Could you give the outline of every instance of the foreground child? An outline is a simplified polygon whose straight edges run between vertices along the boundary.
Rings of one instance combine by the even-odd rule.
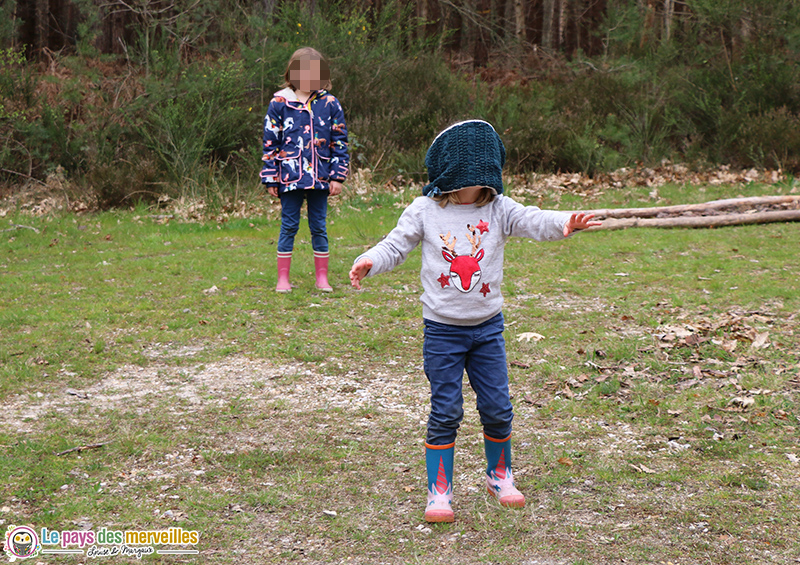
[[[515,487],[511,467],[511,437],[513,413],[509,395],[502,308],[503,250],[508,237],[514,236],[545,240],[559,240],[579,230],[599,225],[590,215],[545,211],[533,206],[525,207],[504,196],[501,175],[506,149],[492,126],[485,121],[471,120],[452,125],[438,135],[425,155],[430,183],[422,189],[424,196],[415,199],[399,218],[397,225],[382,242],[357,258],[350,272],[351,283],[359,290],[363,277],[384,273],[403,263],[410,251],[421,243],[424,333],[423,355],[425,372],[431,387],[431,405],[425,446],[428,478],[428,500],[424,516],[427,522],[453,522],[452,489],[455,440],[463,414],[462,380],[465,369],[475,394],[483,430],[487,466],[485,482],[488,490],[503,506],[524,507],[525,498]]]
[[[296,50],[290,59],[284,77],[284,88],[276,93],[270,103],[264,124],[261,180],[272,196],[280,197],[282,214],[277,253],[278,272],[277,293],[289,293],[292,287],[289,278],[294,241],[299,225],[303,201],[307,201],[308,219],[314,256],[317,289],[327,293],[332,291],[328,278],[329,247],[326,226],[328,196],[338,195],[348,174],[349,159],[347,147],[347,132],[342,108],[338,100],[325,89],[330,88],[330,71],[325,58],[313,48],[307,47]]]

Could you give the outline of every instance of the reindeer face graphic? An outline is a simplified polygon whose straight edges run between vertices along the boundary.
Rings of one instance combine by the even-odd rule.
[[[456,236],[450,241],[451,233],[449,232],[445,235],[439,235],[444,243],[442,254],[444,258],[451,265],[449,274],[452,285],[460,291],[466,293],[471,291],[481,279],[481,269],[479,263],[484,256],[484,250],[480,249],[481,237],[476,227],[467,224],[467,238],[472,245],[472,250],[469,256],[456,254],[455,250]]]

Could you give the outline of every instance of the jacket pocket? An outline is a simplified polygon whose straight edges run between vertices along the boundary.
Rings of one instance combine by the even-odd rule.
[[[299,151],[291,152],[281,151],[276,159],[280,173],[280,183],[286,185],[298,182],[302,175],[301,161]]]
[[[323,155],[320,151],[317,154],[317,179],[324,181],[329,181],[331,168],[330,155]]]

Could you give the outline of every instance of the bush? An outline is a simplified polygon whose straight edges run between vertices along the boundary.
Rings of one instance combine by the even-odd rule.
[[[234,11],[222,0],[178,0],[179,17],[138,5],[138,42],[126,44],[125,56],[115,60],[97,54],[91,43],[102,15],[97,5],[81,1],[79,10],[89,10],[81,23],[76,56],[59,53],[38,73],[14,51],[0,51],[0,166],[0,182],[11,185],[30,175],[41,180],[60,166],[72,186],[95,191],[100,201],[109,206],[164,194],[219,199],[243,186],[258,190],[261,126],[271,96],[280,86],[288,58],[296,48],[309,44],[326,54],[331,63],[334,94],[342,101],[349,127],[353,168],[372,168],[378,182],[399,173],[412,180],[425,180],[424,155],[435,134],[454,120],[484,118],[497,128],[506,145],[509,172],[583,171],[593,173],[638,163],[651,164],[665,159],[780,167],[794,171],[799,167],[800,72],[796,26],[800,11],[784,0],[754,12],[757,0],[742,0],[735,5],[747,11],[752,38],[742,38],[742,12],[707,0],[693,4],[693,18],[681,17],[671,40],[665,39],[636,2],[610,5],[602,34],[609,47],[603,56],[589,61],[578,52],[572,62],[556,54],[520,56],[512,45],[497,46],[484,73],[463,72],[464,62],[449,61],[445,45],[453,45],[445,31],[430,36],[430,26],[414,17],[413,6],[397,1],[370,8],[344,0],[320,0],[314,3],[283,2],[269,15],[261,2],[239,3]]]
[[[29,150],[17,134],[18,125],[24,123],[26,111],[30,108],[34,86],[31,70],[25,65],[22,53],[11,48],[0,49],[0,169],[0,182],[12,183],[34,172],[32,160]]]
[[[254,114],[244,107],[244,94],[241,87],[244,81],[243,67],[240,61],[222,60],[212,63],[200,62],[187,67],[173,83],[168,80],[153,80],[148,84],[147,97],[139,101],[133,109],[141,118],[137,131],[147,148],[154,154],[168,178],[179,186],[188,180],[195,178],[200,171],[217,163],[224,163],[238,150],[250,142],[260,127]]]
[[[748,166],[780,168],[795,173],[800,172],[800,115],[783,107],[776,109],[772,109],[759,115],[749,116],[741,125],[740,133],[736,140],[731,144],[731,153],[741,165]]]

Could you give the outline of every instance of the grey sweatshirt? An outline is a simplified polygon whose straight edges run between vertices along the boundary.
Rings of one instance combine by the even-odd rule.
[[[424,292],[421,297],[424,318],[442,323],[461,326],[474,326],[490,319],[501,311],[503,302],[501,291],[503,276],[504,246],[509,237],[525,237],[543,241],[563,240],[563,227],[570,217],[570,213],[542,210],[534,206],[525,206],[499,194],[487,205],[479,208],[473,204],[449,204],[443,209],[439,203],[428,197],[418,197],[404,210],[396,226],[385,239],[356,259],[369,258],[374,264],[367,276],[373,276],[389,271],[404,262],[409,253],[421,243],[422,261],[420,276]]]

